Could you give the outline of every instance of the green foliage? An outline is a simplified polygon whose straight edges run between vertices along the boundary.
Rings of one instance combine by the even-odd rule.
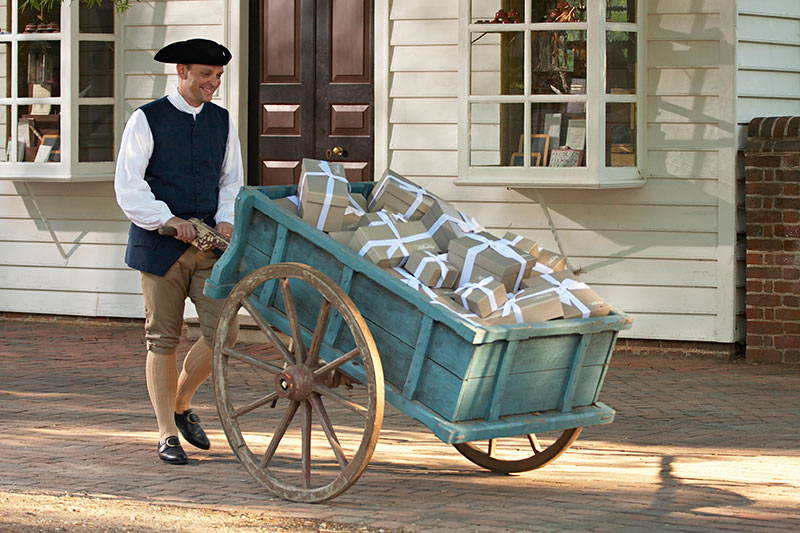
[[[41,12],[54,9],[60,5],[63,0],[23,0],[20,4],[20,8],[24,10],[31,9],[29,10]],[[129,7],[130,0],[78,0],[89,7],[95,7],[104,4],[112,3],[116,11],[121,13],[128,9]]]

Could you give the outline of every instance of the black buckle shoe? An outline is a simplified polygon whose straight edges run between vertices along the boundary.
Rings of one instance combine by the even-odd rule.
[[[159,442],[158,451],[158,455],[161,460],[167,463],[180,465],[187,464],[188,460],[177,436],[171,436]]]
[[[210,443],[208,438],[200,424],[199,416],[194,413],[191,408],[182,413],[175,413],[175,423],[182,435],[189,443],[198,448],[205,450],[210,449]]]

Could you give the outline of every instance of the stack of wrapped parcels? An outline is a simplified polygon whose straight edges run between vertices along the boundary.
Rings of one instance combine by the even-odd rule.
[[[568,271],[565,257],[542,248],[529,238],[509,232],[501,238],[484,231],[475,219],[459,211],[451,204],[391,170],[387,170],[368,198],[351,193],[341,164],[304,158],[297,196],[276,200],[279,205],[377,265],[429,299],[431,304],[443,307],[476,326],[541,322],[554,319],[605,316],[612,310],[591,288]]]

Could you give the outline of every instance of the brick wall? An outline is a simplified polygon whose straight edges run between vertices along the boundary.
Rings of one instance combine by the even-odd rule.
[[[745,155],[746,189],[745,194],[747,246],[746,265],[746,313],[747,319],[746,356],[748,360],[763,362],[779,362],[800,364],[800,116],[756,118],[749,125]]]

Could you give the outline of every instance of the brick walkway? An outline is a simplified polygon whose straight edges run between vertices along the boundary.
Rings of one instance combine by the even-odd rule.
[[[148,502],[255,511],[420,531],[587,530],[611,531],[630,530],[800,530],[800,369],[783,366],[757,366],[713,360],[654,359],[627,355],[616,358],[601,398],[618,411],[615,424],[587,429],[569,452],[542,470],[507,477],[482,471],[406,416],[389,407],[379,445],[364,476],[336,501],[316,505],[293,504],[274,498],[249,477],[230,452],[216,416],[209,384],[200,389],[195,403],[212,437],[212,451],[202,452],[187,448],[194,460],[186,467],[163,466],[155,455],[156,430],[144,383],[141,335],[139,328],[7,321],[0,325],[0,489],[80,492]]]

